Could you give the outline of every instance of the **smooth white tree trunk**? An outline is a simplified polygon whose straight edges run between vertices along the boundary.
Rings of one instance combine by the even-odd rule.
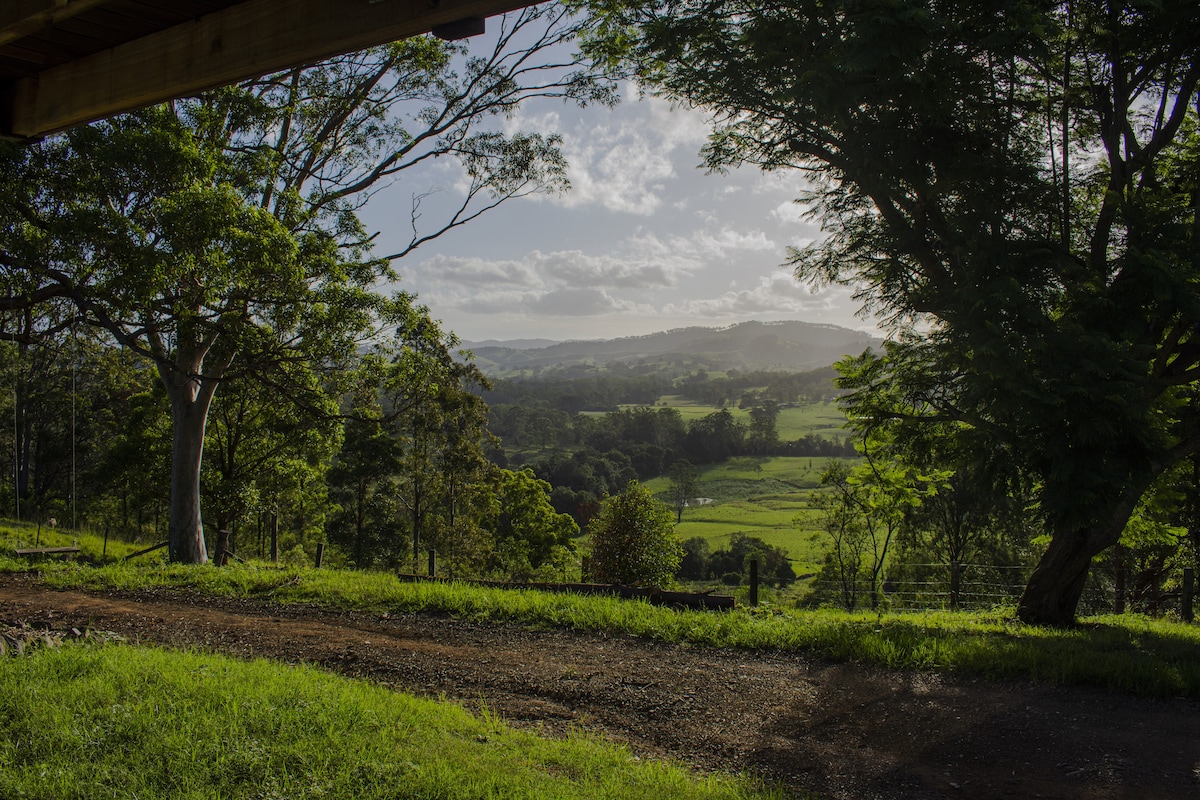
[[[172,562],[199,564],[206,563],[208,559],[203,527],[200,497],[200,480],[206,424],[210,394],[202,391],[197,398],[172,396],[173,432],[169,534],[169,557]],[[192,394],[182,390],[179,395]]]

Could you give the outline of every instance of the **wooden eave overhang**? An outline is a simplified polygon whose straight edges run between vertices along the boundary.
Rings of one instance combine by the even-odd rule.
[[[0,137],[31,139],[104,117],[306,63],[424,33],[465,20],[483,18],[533,4],[537,0],[0,0]]]

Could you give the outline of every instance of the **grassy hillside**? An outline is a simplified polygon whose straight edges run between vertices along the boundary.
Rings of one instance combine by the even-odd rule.
[[[820,475],[830,458],[742,457],[700,470],[698,492],[704,503],[684,511],[682,522],[675,528],[680,538],[702,537],[709,541],[713,550],[728,547],[732,535],[740,533],[759,538],[769,544],[786,550],[797,574],[804,575],[817,571],[825,555],[827,545],[818,537],[814,537],[816,523],[808,502],[810,494],[819,484]],[[664,477],[647,482],[647,487],[656,492],[666,492],[670,482]]]

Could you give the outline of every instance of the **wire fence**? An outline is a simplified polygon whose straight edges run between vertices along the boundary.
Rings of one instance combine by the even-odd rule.
[[[951,570],[947,564],[907,564],[898,565],[888,572],[879,585],[879,600],[891,607],[914,610],[933,610],[954,608],[979,609],[1017,605],[1033,568],[1021,565],[958,564],[958,582],[952,581]],[[871,589],[869,577],[860,575],[846,580],[818,576],[809,583],[810,601],[817,605],[844,606],[851,603],[858,608],[871,607]],[[1078,609],[1081,614],[1112,613],[1115,605],[1115,590],[1110,581],[1094,572],[1089,575]]]

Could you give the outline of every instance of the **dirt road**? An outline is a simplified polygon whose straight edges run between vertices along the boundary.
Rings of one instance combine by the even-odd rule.
[[[536,726],[555,736],[575,726],[601,732],[643,754],[670,758],[706,770],[749,771],[823,798],[1089,798],[1200,798],[1200,705],[1193,701],[1150,701],[1097,691],[1030,684],[1002,684],[825,662],[802,656],[723,651],[655,643],[629,637],[537,630],[430,615],[374,616],[166,592],[92,594],[48,591],[27,576],[0,575],[0,624],[65,630],[90,626],[145,643],[202,648],[237,656],[307,663],[418,694],[447,697],[472,708],[482,703],[514,724]]]

